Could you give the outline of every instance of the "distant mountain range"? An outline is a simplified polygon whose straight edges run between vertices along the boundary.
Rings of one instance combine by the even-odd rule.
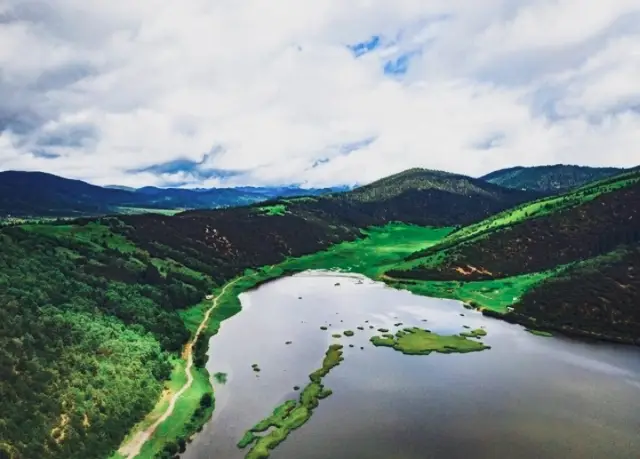
[[[37,216],[56,217],[92,216],[117,213],[136,213],[153,210],[176,210],[225,207],[249,204],[279,197],[311,196],[348,189],[344,187],[306,189],[294,186],[274,187],[248,187],[197,189],[145,187],[139,189],[117,186],[102,187],[41,172],[6,171],[0,173],[0,218],[9,216],[18,217]]]
[[[295,186],[212,188],[162,188],[149,186],[137,188],[114,185],[103,187],[42,172],[0,171],[0,218],[15,217],[70,217],[157,212],[175,212],[190,209],[205,209],[245,205],[277,199],[338,193],[351,190],[348,186],[307,189]],[[428,202],[450,202],[450,196],[464,196],[470,193],[487,197],[486,202],[516,203],[535,195],[517,196],[516,191],[549,194],[560,193],[624,171],[618,168],[600,168],[566,165],[532,167],[515,167],[496,171],[479,178],[439,171],[415,168],[358,188],[340,198],[345,213],[357,203],[390,199],[385,211],[389,216],[400,215],[408,208],[415,210],[415,204],[408,202],[418,196],[429,195]],[[496,211],[490,206],[483,211]]]

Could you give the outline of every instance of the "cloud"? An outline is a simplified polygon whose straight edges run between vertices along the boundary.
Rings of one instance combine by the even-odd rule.
[[[479,175],[504,166],[558,163],[628,166],[640,164],[640,87],[637,82],[640,71],[640,7],[636,0],[612,0],[588,5],[578,0],[412,0],[353,2],[331,0],[309,3],[281,0],[267,4],[257,0],[189,0],[185,2],[104,0],[0,0],[0,169],[43,170],[100,184],[205,186],[297,183],[313,186],[362,183],[415,166]]]

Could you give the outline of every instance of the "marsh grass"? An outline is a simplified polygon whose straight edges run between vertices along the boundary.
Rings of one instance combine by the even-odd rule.
[[[328,374],[331,369],[340,364],[343,359],[343,345],[333,344],[328,349],[323,360],[322,367],[309,375],[310,382],[301,392],[298,400],[288,400],[274,409],[270,416],[260,421],[248,431],[244,435],[237,445],[241,449],[251,446],[251,450],[244,456],[248,459],[263,459],[269,457],[271,451],[287,438],[292,431],[300,427],[309,420],[315,408],[319,405],[319,401],[331,395],[331,390],[324,387],[321,379]],[[299,386],[295,386],[293,390],[299,390]]]
[[[383,336],[374,336],[369,340],[376,346],[390,347],[398,351],[408,355],[427,355],[432,352],[445,353],[461,353],[481,351],[490,348],[490,347],[461,335],[439,335],[430,331],[417,328],[408,328],[397,332],[395,336],[391,335]]]
[[[551,337],[553,336],[552,333],[546,331],[531,329],[526,329],[526,331],[530,333],[538,336],[547,337]]]

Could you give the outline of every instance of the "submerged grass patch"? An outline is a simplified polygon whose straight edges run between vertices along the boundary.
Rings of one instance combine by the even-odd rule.
[[[269,457],[271,451],[287,438],[292,431],[302,426],[311,416],[314,410],[318,405],[320,400],[325,398],[332,394],[330,389],[325,388],[321,381],[323,377],[327,375],[331,369],[338,365],[343,359],[343,345],[333,344],[328,349],[323,360],[322,367],[309,375],[310,382],[302,391],[298,400],[288,400],[274,409],[270,416],[262,420],[244,434],[237,445],[241,449],[251,446],[251,448],[244,458],[249,459],[263,459]]]
[[[460,334],[460,336],[472,338],[480,338],[486,336],[487,334],[486,330],[479,328],[480,329],[475,329],[468,332],[464,332]]]
[[[222,372],[218,372],[213,375],[215,381],[220,384],[226,384],[227,380],[228,380],[228,376],[226,373]]]
[[[439,335],[430,331],[417,328],[406,328],[397,332],[395,336],[375,336],[371,338],[371,342],[376,346],[381,346],[390,347],[398,351],[408,355],[427,355],[432,352],[445,353],[462,353],[482,351],[490,347],[461,335]]]
[[[552,333],[545,331],[538,330],[532,329],[528,329],[527,327],[526,331],[530,333],[538,336],[547,337],[551,337],[553,336]]]

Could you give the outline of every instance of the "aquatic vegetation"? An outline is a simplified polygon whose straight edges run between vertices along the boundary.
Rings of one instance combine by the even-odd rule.
[[[532,329],[528,329],[527,327],[526,331],[530,333],[538,336],[547,337],[551,337],[553,336],[552,333],[545,331],[538,330]]]
[[[354,332],[350,330],[347,330],[343,332],[344,336],[349,337],[350,337],[354,336]]]
[[[472,338],[480,338],[487,335],[487,333],[485,329],[479,328],[480,329],[475,329],[468,332],[464,332],[460,334],[460,336]]]
[[[338,333],[336,333],[331,335],[333,336],[331,337],[336,338],[341,338],[342,335]]]
[[[389,330],[385,328],[378,328],[378,331],[382,333],[386,333],[390,331]]]
[[[256,439],[255,433],[250,430],[246,432],[245,433],[241,440],[237,443],[238,448],[243,449],[254,442]]]
[[[376,346],[380,346],[391,347],[397,351],[401,352],[408,355],[427,355],[432,352],[445,353],[462,353],[480,351],[491,348],[481,343],[460,335],[440,335],[418,328],[399,330],[394,337],[376,336],[372,337],[370,341]]]
[[[225,373],[222,372],[218,372],[213,375],[215,381],[219,383],[220,384],[226,384],[228,377],[229,376]]]
[[[310,419],[314,409],[318,406],[319,401],[331,395],[332,391],[323,386],[321,379],[343,360],[342,354],[343,345],[333,344],[328,349],[323,360],[322,367],[309,375],[310,382],[302,391],[298,400],[288,400],[274,409],[271,415],[258,423],[248,431],[244,435],[237,445],[241,449],[252,446],[244,458],[249,459],[264,459],[269,457],[271,451],[287,438],[292,431],[300,427]],[[295,386],[293,390],[298,390],[299,386]]]
[[[323,360],[322,367],[314,372],[309,376],[312,382],[319,382],[321,378],[327,375],[331,369],[337,366],[340,362],[344,360],[342,354],[343,345],[338,344],[331,344],[328,349]]]

